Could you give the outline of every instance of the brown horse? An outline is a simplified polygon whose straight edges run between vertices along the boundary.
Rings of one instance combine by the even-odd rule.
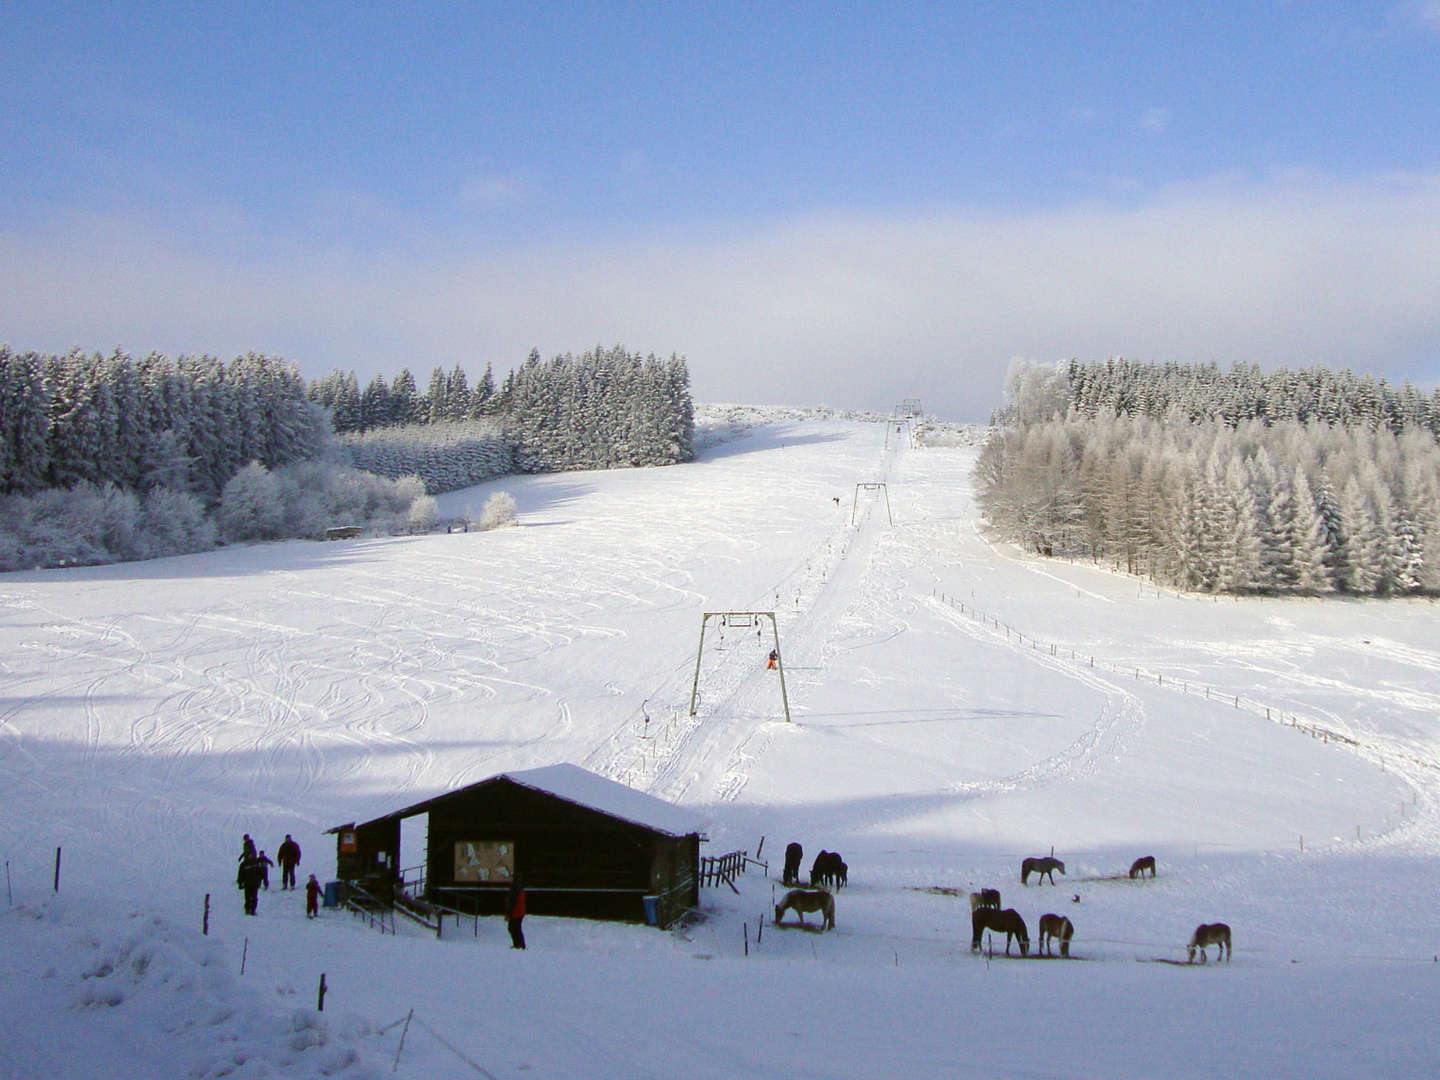
[[[972,912],[981,908],[1000,909],[1001,901],[999,890],[992,888],[985,888],[969,894]]]
[[[803,855],[803,847],[797,842],[790,842],[785,849],[785,859],[782,878],[783,884],[788,887],[798,885]]]
[[[795,910],[801,924],[805,925],[804,912],[820,911],[822,915],[822,933],[826,928],[835,928],[834,907],[834,899],[831,893],[821,890],[793,889],[786,894],[780,904],[776,905],[774,922],[779,925],[786,910]]]
[[[1222,922],[1212,924],[1200,924],[1196,929],[1187,947],[1187,962],[1192,962],[1198,948],[1203,964],[1208,962],[1206,950],[1209,945],[1213,944],[1217,946],[1217,963],[1221,959],[1222,953],[1228,963],[1231,951],[1231,928]]]
[[[981,937],[985,930],[1006,933],[1006,952],[1008,956],[1012,937],[1018,940],[1020,955],[1024,957],[1028,956],[1029,942],[1028,932],[1023,919],[1015,909],[996,910],[987,908],[978,908],[972,914],[972,951],[978,951],[981,946]]]
[[[1135,860],[1130,867],[1129,876],[1132,879],[1143,877],[1147,869],[1152,879],[1156,874],[1156,865],[1154,856],[1145,856]]]
[[[1046,857],[1032,857],[1026,858],[1022,861],[1021,876],[1022,885],[1027,884],[1028,876],[1032,873],[1036,873],[1041,880],[1048,874],[1051,884],[1055,884],[1053,873],[1057,868],[1064,876],[1066,872],[1064,862],[1050,855]]]
[[[1046,914],[1041,916],[1038,930],[1040,955],[1051,955],[1049,946],[1052,939],[1059,941],[1060,957],[1068,957],[1070,942],[1075,931],[1070,918],[1055,914]]]

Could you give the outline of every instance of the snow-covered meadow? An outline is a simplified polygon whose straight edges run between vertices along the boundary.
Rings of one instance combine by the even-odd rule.
[[[1088,565],[1030,559],[979,534],[969,479],[974,447],[918,448],[885,424],[804,419],[756,427],[678,467],[509,478],[440,498],[447,518],[503,489],[517,498],[519,528],[386,540],[268,543],[146,563],[0,575],[0,834],[9,902],[0,913],[0,1077],[317,1076],[671,1077],[1431,1075],[1440,1067],[1440,928],[1440,621],[1432,601],[1239,600],[1177,595]],[[258,918],[243,917],[233,869],[242,831],[272,852],[288,831],[305,849],[300,874],[334,875],[332,828],[506,770],[570,761],[703,814],[713,854],[763,844],[772,872],[703,893],[704,919],[683,931],[532,917],[525,953],[510,951],[499,919],[436,940],[414,927],[391,937],[333,910],[308,923],[299,893],[262,893]],[[1035,931],[1042,912],[1067,914],[1077,926],[1071,962],[972,955],[965,891],[994,885]],[[833,933],[769,925],[784,844],[841,851],[850,866]],[[687,715],[702,611],[776,611],[792,722],[753,628],[707,632],[696,717]],[[1232,963],[1178,966],[1195,924],[1218,920],[1235,929]],[[1019,883],[1020,859],[1053,851],[1067,863],[1055,886]],[[1157,857],[1158,878],[1134,883],[1124,870],[1144,853]],[[205,894],[211,894],[210,937],[199,935]]]

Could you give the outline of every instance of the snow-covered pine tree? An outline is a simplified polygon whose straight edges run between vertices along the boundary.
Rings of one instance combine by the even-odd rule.
[[[1324,526],[1305,469],[1297,468],[1294,473],[1292,484],[1294,506],[1293,544],[1292,553],[1296,589],[1306,593],[1322,593],[1331,591],[1334,587],[1329,566],[1329,554]]]
[[[406,426],[419,422],[417,400],[418,394],[416,380],[408,368],[403,367],[393,380],[390,389],[391,407],[391,424],[395,426]]]
[[[447,399],[448,385],[447,376],[443,368],[438,366],[432,369],[425,396],[420,410],[422,423],[443,423],[448,417]]]
[[[382,376],[377,374],[366,386],[361,395],[360,414],[360,431],[366,431],[391,425],[392,420],[392,407],[390,387]]]

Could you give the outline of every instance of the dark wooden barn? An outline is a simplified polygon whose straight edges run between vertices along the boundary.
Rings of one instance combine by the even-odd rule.
[[[337,878],[385,894],[402,880],[406,894],[466,913],[499,914],[513,874],[523,874],[529,913],[655,922],[663,928],[698,903],[701,820],[683,809],[568,763],[505,773],[423,801],[359,825],[351,823],[329,830],[337,835]],[[424,866],[399,867],[402,820],[427,814]]]

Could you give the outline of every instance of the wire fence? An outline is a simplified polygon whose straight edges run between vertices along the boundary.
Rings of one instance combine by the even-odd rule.
[[[1021,648],[1029,647],[1033,651],[1140,682],[1153,684],[1171,691],[1199,697],[1295,730],[1323,743],[1359,750],[1376,750],[1352,736],[1294,710],[1285,710],[1244,694],[1218,688],[1200,680],[1185,679],[1148,670],[1143,666],[1101,658],[1073,647],[1040,639],[961,599],[936,589],[931,592],[933,600],[1004,636],[1005,640]],[[1418,814],[1419,790],[1412,785],[1412,799],[1408,805],[1403,801],[1398,804],[1399,820]],[[1436,761],[1413,755],[1403,755],[1407,763],[1432,770],[1440,768]],[[1202,847],[1250,847],[1246,845],[1201,841],[1194,844],[1197,855]],[[1354,837],[1358,841],[1365,839],[1366,831],[1357,823]],[[1295,834],[1299,851],[1306,850],[1304,834]],[[1288,841],[1277,848],[1290,848]],[[1381,831],[1371,828],[1371,836]],[[1386,828],[1391,819],[1385,815]]]

